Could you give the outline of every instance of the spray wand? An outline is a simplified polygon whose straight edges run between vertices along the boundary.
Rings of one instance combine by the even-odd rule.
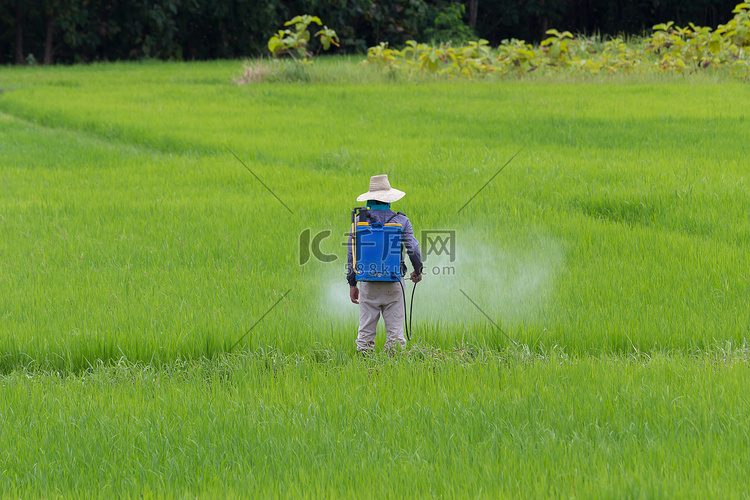
[[[405,291],[403,283],[399,279],[399,284],[401,285],[404,304],[404,313],[405,317],[404,321],[407,340],[411,341],[411,334],[413,331],[412,327],[413,311],[413,305],[414,295],[417,284],[415,281],[413,287],[411,296],[409,313],[407,318],[406,311],[406,300]]]

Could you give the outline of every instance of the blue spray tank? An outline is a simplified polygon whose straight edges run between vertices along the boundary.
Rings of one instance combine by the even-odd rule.
[[[357,281],[381,281],[400,282],[402,277],[401,266],[401,243],[403,226],[398,223],[380,223],[372,221],[367,207],[357,207],[352,211],[353,265]]]

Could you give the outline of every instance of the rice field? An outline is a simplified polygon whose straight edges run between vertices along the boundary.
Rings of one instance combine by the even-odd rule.
[[[330,59],[316,63],[329,80],[235,85],[241,62],[108,64],[79,67],[0,69],[0,497],[113,496],[177,497],[194,496],[333,497],[349,496],[528,497],[747,497],[749,398],[748,352],[750,241],[747,128],[750,86],[728,80],[652,78],[633,81],[609,79],[399,83],[357,77],[356,61]],[[408,214],[427,255],[425,277],[414,292],[414,339],[402,355],[361,360],[354,353],[358,310],[349,301],[344,269],[349,212],[372,175],[387,172],[393,186],[408,193],[394,208]],[[333,262],[316,260],[304,236],[327,231],[318,250]],[[456,251],[442,255],[429,234],[451,235]]]

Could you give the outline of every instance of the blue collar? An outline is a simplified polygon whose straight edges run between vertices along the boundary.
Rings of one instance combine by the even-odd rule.
[[[385,203],[373,200],[368,200],[366,206],[371,210],[390,210],[390,203]]]

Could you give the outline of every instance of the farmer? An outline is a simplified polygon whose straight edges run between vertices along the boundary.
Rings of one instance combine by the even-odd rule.
[[[386,331],[386,341],[384,346],[386,350],[394,349],[398,343],[402,349],[406,344],[403,331],[405,308],[402,292],[403,282],[389,281],[361,281],[361,291],[357,286],[357,282],[352,253],[353,239],[350,233],[348,248],[347,280],[350,286],[350,298],[352,302],[359,305],[359,327],[356,348],[360,353],[365,354],[374,350],[377,324],[382,313]],[[366,201],[370,220],[377,223],[398,223],[402,225],[402,244],[406,249],[413,267],[410,278],[415,284],[421,280],[423,267],[418,242],[415,237],[411,223],[403,213],[391,211],[391,204],[405,196],[404,192],[391,188],[387,175],[377,175],[370,178],[369,191],[356,198],[358,202]],[[401,255],[401,276],[405,275],[407,270],[402,250]]]

